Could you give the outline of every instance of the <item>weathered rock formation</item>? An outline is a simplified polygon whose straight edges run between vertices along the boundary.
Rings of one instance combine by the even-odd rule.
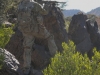
[[[6,49],[11,52],[11,53],[15,55],[15,56],[19,61],[21,65],[22,68],[23,64],[22,66],[23,62],[23,44],[22,46],[23,41],[23,37],[20,31],[18,30],[16,30],[15,34],[12,35],[11,39],[7,45],[6,44]],[[45,51],[44,46],[41,46],[36,44],[34,47],[36,48],[34,49],[33,47],[32,56],[32,65],[37,69],[43,69],[44,67],[44,65],[45,67],[47,63],[48,65],[50,57],[48,52]]]
[[[94,22],[90,22],[92,21],[88,19],[87,21],[86,19],[86,22],[87,30],[90,36],[91,42],[94,44],[92,45],[98,49],[96,50],[100,50],[100,31],[98,27],[98,25],[96,21]]]
[[[86,24],[87,16],[81,13],[77,14],[72,17],[72,20],[69,26],[69,30],[68,35],[69,33],[69,38],[74,42],[76,46],[76,50],[82,53],[82,54],[87,53],[90,51],[91,51],[92,47],[92,45],[90,37],[87,31]]]
[[[47,29],[50,33],[54,35],[55,41],[57,46],[59,50],[57,50],[61,52],[62,50],[62,44],[61,46],[62,42],[68,42],[68,37],[65,27],[65,22],[63,17],[63,13],[61,12],[60,8],[56,7],[52,7],[48,15],[44,16],[44,23]]]
[[[50,11],[48,15],[44,16],[44,24],[49,32],[54,35],[54,38],[57,46],[60,52],[63,50],[62,47],[62,42],[67,42],[68,40],[67,31],[66,33],[65,27],[65,23],[63,17],[63,15],[61,11],[58,7],[53,8],[55,7],[53,7]],[[47,44],[47,40],[45,39],[40,39],[36,38],[35,41],[35,46],[33,46],[32,55],[32,67],[35,67],[33,68],[41,72],[41,70],[43,70],[50,62],[50,56]],[[16,28],[15,30],[15,34],[13,34],[10,40],[6,46],[6,49],[12,53],[14,56],[15,54],[15,57],[19,60],[21,68],[22,68],[23,60],[23,44],[22,46],[23,41],[23,37],[21,32]],[[53,11],[54,11],[56,15],[54,15]],[[37,73],[36,75],[38,75]]]

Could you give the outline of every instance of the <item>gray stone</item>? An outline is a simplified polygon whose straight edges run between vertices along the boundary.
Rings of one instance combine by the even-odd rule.
[[[0,47],[0,54],[3,54],[4,56],[4,63],[3,68],[4,69],[0,70],[3,74],[4,75],[23,75],[23,74],[19,66],[20,65],[19,61],[15,58],[15,56],[8,51],[4,49],[1,49]],[[4,71],[4,72],[3,73],[3,71]],[[1,75],[1,74],[0,73],[0,75]]]
[[[86,23],[85,23],[87,19],[87,16],[81,13],[77,14],[72,17],[72,20],[69,26],[69,31],[68,32],[70,39],[71,40],[75,43],[76,47],[76,50],[82,53],[82,54],[87,53],[92,49],[92,45],[91,40],[86,28]]]

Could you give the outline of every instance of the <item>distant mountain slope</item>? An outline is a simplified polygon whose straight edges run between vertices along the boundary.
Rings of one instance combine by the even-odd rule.
[[[73,16],[73,15],[79,13],[77,12],[81,12],[81,10],[73,9],[69,9],[71,10],[66,10],[62,11],[64,15],[64,17]]]
[[[87,13],[88,14],[92,14],[98,16],[100,16],[100,7],[96,8]]]
[[[96,20],[99,27],[100,30],[100,17],[97,17]]]

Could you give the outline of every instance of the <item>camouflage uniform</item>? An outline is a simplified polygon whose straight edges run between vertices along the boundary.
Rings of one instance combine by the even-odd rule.
[[[24,49],[24,53],[23,57],[24,59],[24,63],[23,67],[28,69],[32,66],[30,65],[31,63],[31,54],[32,46],[34,43],[35,37],[40,38],[46,38],[44,39],[49,38],[47,39],[48,41],[48,46],[51,56],[54,56],[55,52],[56,54],[57,47],[54,41],[53,35],[50,34],[46,29],[43,24],[43,19],[42,15],[46,15],[47,13],[48,12],[44,10],[46,9],[43,9],[41,5],[36,2],[28,0],[24,0],[19,4],[18,9],[18,27],[19,29],[22,33],[24,37],[24,41],[23,43]]]

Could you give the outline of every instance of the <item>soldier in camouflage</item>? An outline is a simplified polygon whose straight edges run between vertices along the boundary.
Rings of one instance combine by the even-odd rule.
[[[31,65],[31,54],[32,46],[34,43],[35,37],[42,38],[43,38],[47,39],[48,43],[48,46],[51,56],[54,56],[57,50],[58,50],[56,44],[55,44],[53,35],[50,34],[44,26],[43,23],[43,19],[42,15],[45,15],[49,13],[38,3],[32,0],[23,0],[23,2],[22,0],[18,6],[18,27],[19,29],[22,33],[24,37],[23,48],[24,46],[24,54],[23,56],[24,62],[23,66],[24,70],[24,74],[27,75],[29,74]]]

